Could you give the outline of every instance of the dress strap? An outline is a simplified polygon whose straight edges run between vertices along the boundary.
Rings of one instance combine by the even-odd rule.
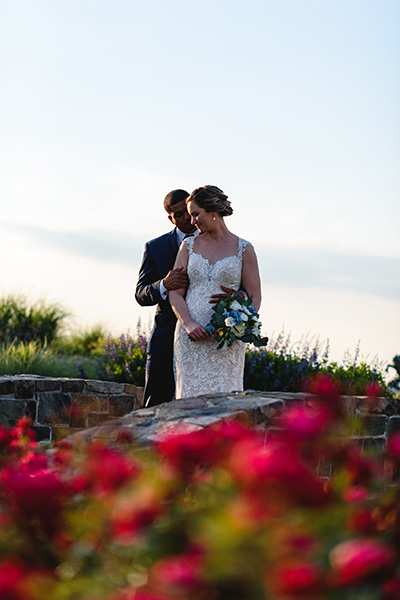
[[[244,252],[247,245],[251,245],[252,244],[248,241],[242,238],[239,238],[238,251],[237,257],[241,260]]]
[[[185,240],[186,243],[188,248],[189,254],[192,254],[193,250],[193,245],[195,240],[195,236],[188,236]]]

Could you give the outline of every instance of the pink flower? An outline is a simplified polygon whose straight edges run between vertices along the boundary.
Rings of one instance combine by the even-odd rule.
[[[102,493],[107,493],[116,491],[128,483],[135,481],[142,470],[138,462],[122,454],[119,450],[108,447],[100,443],[96,442],[89,446],[86,460],[85,471],[82,475],[82,481],[87,477],[87,484],[94,489]]]
[[[27,566],[14,559],[6,559],[0,563],[0,598],[3,600],[29,600],[33,597],[28,592],[24,583],[26,580],[26,576]]]
[[[383,394],[383,390],[381,385],[375,380],[369,383],[366,387],[365,394],[370,398],[375,399],[382,395]]]
[[[202,563],[201,556],[197,553],[190,553],[182,555],[167,557],[160,560],[153,566],[153,575],[156,581],[160,582],[162,585],[194,590],[201,584],[201,577]]]
[[[212,443],[212,433],[208,430],[201,430],[188,433],[179,434],[166,436],[159,441],[157,445],[158,452],[163,456],[174,469],[184,477],[190,476],[198,466],[213,465],[217,459],[214,447]]]
[[[160,498],[154,489],[144,487],[131,499],[115,506],[113,512],[111,519],[111,524],[113,539],[120,544],[129,544],[142,530],[150,525],[165,512],[165,506]]]
[[[278,597],[291,598],[305,598],[308,600],[315,597],[321,593],[323,579],[321,570],[314,564],[305,560],[297,560],[284,565],[279,565],[273,574],[273,588]]]
[[[358,502],[366,500],[368,497],[368,490],[361,486],[354,486],[344,491],[343,497],[346,502]]]
[[[333,378],[332,376],[326,373],[320,373],[310,378],[307,382],[307,391],[316,394],[319,400],[326,400],[337,401],[339,394],[339,390],[337,382]]]
[[[45,531],[51,536],[54,532],[57,520],[62,510],[69,491],[65,483],[52,471],[48,468],[46,456],[34,454],[28,457],[17,465],[9,465],[3,471],[1,477],[2,485],[11,502],[11,506],[16,513],[28,518],[37,517]]]
[[[295,440],[301,442],[306,442],[314,439],[324,433],[332,421],[332,415],[329,409],[325,406],[314,403],[309,406],[303,406],[291,408],[284,413],[281,419],[281,425],[290,440]]]
[[[234,475],[245,488],[252,490],[254,494],[261,495],[267,501],[272,498],[283,506],[288,502],[303,506],[318,506],[325,505],[329,500],[330,496],[323,481],[311,470],[304,465],[295,451],[287,445],[272,442],[264,446],[257,444],[244,442],[236,445],[232,452],[231,461],[231,469]]]
[[[372,539],[361,539],[347,541],[339,544],[330,552],[330,560],[336,580],[337,585],[350,585],[364,581],[368,581],[381,578],[388,575],[393,571],[395,563],[395,553],[388,545]]]

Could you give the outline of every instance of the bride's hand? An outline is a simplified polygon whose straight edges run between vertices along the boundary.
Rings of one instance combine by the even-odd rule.
[[[206,331],[206,329],[197,323],[193,321],[192,321],[185,325],[185,329],[188,335],[194,340],[203,340],[208,338],[210,334]]]
[[[242,298],[244,298],[246,295],[244,291],[238,290],[222,285],[221,286],[222,292],[217,294],[213,294],[210,298],[209,303],[213,304],[217,304],[219,301],[224,300],[233,295],[234,294],[236,294]]]

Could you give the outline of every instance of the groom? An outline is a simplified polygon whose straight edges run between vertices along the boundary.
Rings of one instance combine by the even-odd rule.
[[[144,401],[145,407],[151,407],[173,399],[175,388],[173,369],[173,343],[176,318],[169,303],[168,296],[168,291],[188,286],[187,272],[182,268],[173,269],[175,260],[180,244],[186,235],[198,235],[196,227],[191,224],[190,216],[187,211],[186,200],[189,195],[185,190],[177,189],[168,193],[164,200],[164,207],[168,214],[168,218],[175,227],[172,231],[150,241],[145,244],[144,254],[136,287],[135,299],[142,306],[157,305],[153,329],[148,344],[145,380]]]

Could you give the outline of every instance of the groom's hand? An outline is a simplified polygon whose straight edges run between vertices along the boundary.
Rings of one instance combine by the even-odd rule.
[[[242,297],[243,296],[243,292],[221,285],[222,293],[212,295],[210,298],[209,303],[216,304],[220,301],[225,299],[229,297],[233,294],[235,293]]]
[[[163,280],[163,284],[165,288],[169,291],[170,290],[174,290],[187,287],[189,282],[186,269],[183,267],[178,267],[178,268],[171,270]]]

